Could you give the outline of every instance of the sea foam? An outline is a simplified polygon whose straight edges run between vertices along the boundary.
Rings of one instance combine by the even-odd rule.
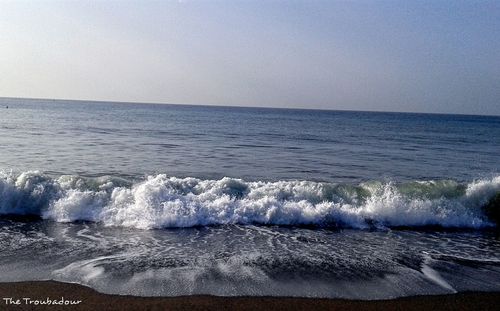
[[[92,178],[66,175],[52,178],[35,170],[18,174],[0,173],[0,214],[35,215],[59,222],[87,221],[98,222],[108,226],[134,227],[144,229],[235,224],[284,225],[360,228],[407,226],[439,226],[453,228],[481,228],[495,226],[485,215],[482,208],[500,189],[500,176],[463,183],[448,180],[434,181],[419,181],[403,183],[381,182],[370,182],[357,185],[325,183],[308,181],[251,182],[227,177],[219,180],[206,180],[194,178],[178,178],[160,174],[134,183],[123,179],[107,176]]]

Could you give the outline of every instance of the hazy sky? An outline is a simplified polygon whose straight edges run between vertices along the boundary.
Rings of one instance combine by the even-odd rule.
[[[500,1],[405,1],[156,1],[0,1],[0,96],[198,104],[319,108],[336,109],[500,114]]]

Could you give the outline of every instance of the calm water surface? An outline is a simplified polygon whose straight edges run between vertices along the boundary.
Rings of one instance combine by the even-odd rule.
[[[33,169],[59,174],[138,176],[161,173],[182,177],[219,178],[226,176],[251,180],[287,180],[292,179],[343,182],[357,182],[385,178],[394,180],[451,179],[466,181],[499,173],[498,156],[500,149],[500,117],[414,114],[274,109],[104,103],[87,102],[1,99],[0,104],[10,108],[0,110],[0,168],[21,171]]]

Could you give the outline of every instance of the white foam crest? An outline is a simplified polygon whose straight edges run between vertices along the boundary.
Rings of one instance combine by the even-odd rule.
[[[479,206],[485,205],[489,200],[491,198],[500,191],[500,176],[496,176],[491,179],[487,179],[477,180],[470,183],[467,186],[465,197],[466,202],[470,205]]]
[[[100,217],[99,216],[103,207],[108,203],[108,195],[103,191],[94,192],[92,191],[82,191],[73,189],[69,189],[63,197],[53,202],[48,209],[41,214],[45,218],[51,219],[60,222],[70,222],[79,220],[92,221],[99,221]]]
[[[457,185],[456,192],[447,185],[441,196],[430,181],[426,187],[431,187],[427,198],[420,188],[415,191],[408,190],[411,184],[401,186],[391,183],[370,183],[357,186],[339,185],[306,181],[248,182],[238,179],[204,180],[193,178],[175,178],[162,174],[149,177],[145,180],[131,185],[111,178],[85,179],[79,177],[62,176],[54,180],[37,172],[25,172],[16,177],[11,174],[0,175],[0,214],[35,214],[47,219],[63,222],[82,220],[99,222],[109,226],[121,226],[145,229],[169,227],[186,227],[225,224],[301,225],[365,228],[372,226],[427,226],[432,225],[461,228],[479,228],[491,225],[481,209],[500,189],[500,176],[489,179],[475,181],[465,186]]]
[[[392,226],[421,226],[438,225],[446,227],[463,227],[478,228],[489,225],[483,214],[481,209],[481,205],[469,204],[471,203],[467,195],[454,199],[447,199],[443,197],[435,199],[423,199],[407,197],[400,194],[395,186],[389,183],[373,191],[371,196],[367,201],[362,209],[362,213],[365,218],[371,219],[383,225]],[[484,200],[487,202],[488,198]]]
[[[0,173],[0,214],[40,214],[41,210],[49,205],[52,200],[60,195],[59,187],[55,181],[43,175],[37,171],[28,171],[16,176],[11,172],[7,173],[3,172]]]

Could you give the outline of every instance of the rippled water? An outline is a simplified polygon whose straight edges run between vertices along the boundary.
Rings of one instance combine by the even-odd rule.
[[[421,294],[438,294],[469,290],[500,291],[500,245],[497,226],[483,207],[500,191],[500,117],[267,109],[1,99],[0,121],[0,281],[51,279],[86,284],[102,292],[138,295],[185,295],[189,294],[298,296],[378,299]]]
[[[299,228],[248,226],[225,226],[143,231],[106,228],[93,224],[69,224],[49,223],[41,221],[28,224],[5,219],[0,225],[1,247],[10,251],[0,253],[0,270],[3,280],[52,279],[87,284],[103,292],[139,295],[176,295],[199,294],[234,295],[273,295],[375,299],[420,294],[443,294],[469,290],[500,290],[500,242],[491,235],[471,232],[362,231],[354,230],[335,231]]]

